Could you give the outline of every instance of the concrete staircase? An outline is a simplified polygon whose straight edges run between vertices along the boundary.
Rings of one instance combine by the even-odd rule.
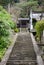
[[[28,28],[21,28],[21,31],[19,32],[27,32],[28,30]]]
[[[17,39],[13,49],[7,63],[7,65],[37,65],[36,56],[33,46],[31,38],[29,33],[24,33],[22,34],[20,33]]]

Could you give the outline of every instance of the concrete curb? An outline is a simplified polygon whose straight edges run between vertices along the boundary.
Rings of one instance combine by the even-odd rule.
[[[37,60],[38,65],[44,65],[41,55],[41,52],[37,44],[37,42],[36,42],[34,37],[32,33],[30,33],[33,45],[34,49],[36,54]]]
[[[0,61],[0,65],[6,65],[7,62],[9,58],[11,52],[13,48],[17,38],[18,34],[16,34],[14,38],[13,42],[9,47],[6,52],[1,62]]]

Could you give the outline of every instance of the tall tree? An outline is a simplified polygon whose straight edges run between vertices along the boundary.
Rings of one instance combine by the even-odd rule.
[[[6,5],[13,0],[0,0],[0,4],[2,5]]]
[[[40,5],[44,5],[44,0],[38,0],[38,4]]]
[[[12,3],[14,0],[0,0],[0,4],[6,8],[7,8],[7,9],[10,14],[10,7]]]
[[[22,8],[24,13],[23,17],[26,16],[30,15],[29,14],[30,8],[34,7],[32,6],[37,6],[38,4],[38,2],[36,1],[26,1],[28,2],[23,2],[22,4],[22,2],[16,5]]]

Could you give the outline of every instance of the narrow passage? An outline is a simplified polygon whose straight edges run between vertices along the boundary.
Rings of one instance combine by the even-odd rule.
[[[25,33],[21,34],[22,33],[19,34],[13,49],[7,63],[7,65],[37,65],[36,58],[36,56],[33,46],[30,34],[29,33]]]

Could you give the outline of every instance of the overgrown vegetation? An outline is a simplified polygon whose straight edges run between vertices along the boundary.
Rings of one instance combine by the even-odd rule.
[[[18,33],[20,31],[17,27],[16,29],[15,27],[14,32]]]
[[[38,21],[35,26],[36,32],[37,33],[36,36],[41,42],[42,33],[43,35],[44,25],[44,20],[40,20],[42,21]]]
[[[28,1],[26,2],[17,3],[16,5],[17,7],[22,8],[20,15],[20,17],[26,18],[24,17],[29,17],[30,13],[29,13],[31,8],[33,8],[33,6],[38,6],[38,2],[36,1]]]
[[[12,20],[10,14],[8,14],[8,13],[1,5],[0,7],[0,60],[1,60],[6,50],[10,44],[11,43],[10,36],[12,32],[12,30],[16,29],[16,25]]]

